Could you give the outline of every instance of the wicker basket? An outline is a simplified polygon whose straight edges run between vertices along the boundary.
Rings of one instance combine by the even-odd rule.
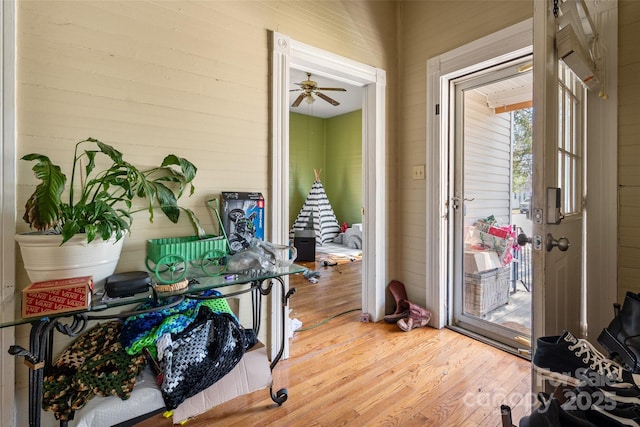
[[[510,268],[507,264],[507,266],[474,274],[465,273],[464,294],[464,313],[479,316],[483,316],[495,309],[509,302],[509,290]]]

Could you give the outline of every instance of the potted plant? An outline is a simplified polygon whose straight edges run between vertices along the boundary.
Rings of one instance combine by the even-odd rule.
[[[181,212],[187,213],[199,237],[205,234],[192,210],[178,206],[178,199],[188,190],[190,196],[194,191],[193,180],[198,169],[189,161],[171,154],[166,156],[160,166],[142,170],[124,160],[122,153],[111,146],[93,138],[88,138],[76,144],[66,195],[67,175],[45,155],[34,153],[23,156],[22,160],[36,162],[32,169],[40,182],[26,203],[23,218],[35,232],[17,234],[16,239],[20,245],[25,267],[31,280],[36,281],[79,276],[87,272],[94,275],[94,281],[99,281],[113,273],[117,264],[124,237],[130,230],[134,213],[143,210],[148,211],[149,219],[153,223],[155,208],[159,208],[174,223],[178,222]],[[100,246],[98,266],[89,266],[89,246]],[[54,254],[53,247],[66,248],[73,253],[69,255]],[[134,209],[134,199],[146,200],[144,209]],[[51,266],[45,266],[43,257],[48,254],[54,255]],[[101,169],[95,166],[103,158],[107,160],[105,168]],[[108,255],[109,260],[105,260],[106,252],[112,250],[118,253]],[[31,261],[30,252],[34,252],[35,259]]]

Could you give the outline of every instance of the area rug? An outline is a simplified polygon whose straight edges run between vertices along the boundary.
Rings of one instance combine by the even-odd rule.
[[[340,256],[345,257],[362,258],[362,249],[349,248],[349,247],[343,245],[332,243],[324,243],[326,244],[316,246],[316,253],[322,255]]]
[[[322,266],[326,264],[326,266],[339,265],[358,261],[362,261],[362,255],[344,255],[334,254],[320,253],[316,253],[316,263]]]

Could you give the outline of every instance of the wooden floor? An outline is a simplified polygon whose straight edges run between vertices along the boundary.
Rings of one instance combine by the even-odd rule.
[[[291,342],[290,358],[279,363],[273,372],[274,390],[288,388],[289,399],[280,407],[273,403],[266,389],[239,397],[189,421],[186,426],[452,426],[502,426],[500,404],[511,405],[514,424],[531,409],[530,362],[446,329],[438,330],[428,327],[403,332],[394,324],[360,322],[360,309],[322,322],[334,315],[361,307],[360,260],[326,268],[313,262],[306,265],[322,274],[318,283],[314,285],[301,276],[293,278],[290,284],[298,289],[290,301],[292,317],[301,320],[304,331],[296,332]],[[137,425],[141,427],[160,427],[173,425],[170,420],[159,415]]]

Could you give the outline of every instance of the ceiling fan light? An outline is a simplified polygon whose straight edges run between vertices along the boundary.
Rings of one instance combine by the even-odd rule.
[[[306,101],[308,104],[312,104],[316,101],[315,100],[311,94],[308,94],[306,97]]]

